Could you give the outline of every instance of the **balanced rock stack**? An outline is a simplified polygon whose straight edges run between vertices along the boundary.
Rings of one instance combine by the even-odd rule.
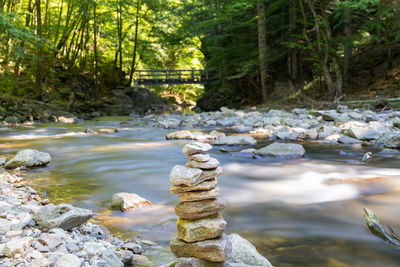
[[[170,180],[173,185],[169,191],[174,194],[179,194],[178,199],[181,202],[175,207],[175,211],[179,218],[177,222],[177,236],[172,239],[170,243],[170,248],[177,258],[183,257],[187,258],[192,257],[215,262],[223,262],[226,260],[231,248],[230,242],[227,236],[223,234],[226,224],[225,220],[218,213],[225,208],[225,204],[219,197],[219,189],[217,186],[217,176],[222,175],[222,170],[217,159],[211,158],[207,152],[212,148],[210,144],[194,142],[184,146],[183,153],[190,159],[185,166],[181,165],[174,166],[171,172]]]

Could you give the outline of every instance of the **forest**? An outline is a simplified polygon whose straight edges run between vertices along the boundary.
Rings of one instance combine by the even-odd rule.
[[[400,9],[396,0],[383,1],[375,0],[267,0],[244,0],[240,1],[226,0],[112,0],[108,1],[84,0],[0,0],[0,88],[2,96],[33,99],[56,104],[69,110],[73,110],[73,102],[90,103],[105,97],[112,97],[115,90],[132,88],[136,69],[192,69],[205,70],[210,78],[205,86],[193,85],[181,85],[149,86],[152,95],[177,99],[181,102],[189,102],[203,110],[216,110],[222,106],[239,107],[268,103],[300,103],[307,105],[321,101],[337,101],[351,96],[371,98],[376,96],[393,97],[399,88],[399,67]]]

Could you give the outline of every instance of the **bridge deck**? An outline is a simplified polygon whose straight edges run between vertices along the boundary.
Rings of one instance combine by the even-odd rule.
[[[207,73],[203,70],[136,70],[136,77],[135,81],[139,84],[145,85],[164,84],[203,84],[207,83],[208,77]]]

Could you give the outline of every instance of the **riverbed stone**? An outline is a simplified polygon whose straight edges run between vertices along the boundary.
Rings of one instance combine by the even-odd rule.
[[[220,192],[219,187],[215,187],[214,189],[203,191],[198,191],[182,193],[178,196],[178,200],[181,202],[199,201],[202,200],[214,199],[218,197]]]
[[[124,265],[120,259],[118,257],[115,252],[113,248],[109,247],[111,248],[108,248],[103,252],[102,259],[103,260],[107,263],[107,266],[119,267],[123,267]]]
[[[231,250],[231,245],[229,239],[224,233],[221,237],[214,239],[190,243],[185,242],[177,238],[173,238],[170,243],[170,247],[175,256],[179,258],[182,257],[195,257],[200,259],[207,260],[213,262],[221,262],[225,261],[227,257]]]
[[[179,131],[175,131],[167,134],[166,137],[167,140],[194,140],[195,138],[195,137],[190,131],[186,130],[183,130]]]
[[[182,152],[186,155],[190,155],[202,153],[206,153],[208,151],[212,149],[212,147],[210,144],[206,143],[196,142],[191,142],[193,143],[186,144],[183,148]]]
[[[216,141],[213,145],[254,145],[258,142],[252,137],[247,135],[234,135],[236,136],[232,136],[218,137]]]
[[[257,252],[256,248],[247,240],[243,238],[237,234],[232,234],[228,236],[231,243],[231,251],[228,255],[227,261],[235,263],[245,264],[253,266],[259,266],[272,267],[271,263],[267,259]]]
[[[210,158],[210,160],[206,162],[200,162],[193,160],[188,161],[186,164],[187,167],[194,168],[198,168],[203,170],[216,169],[218,166],[219,168],[219,162],[218,160],[214,158]]]
[[[170,176],[170,180],[173,185],[182,185],[193,186],[198,184],[204,181],[204,180],[206,180],[201,178],[202,172],[202,170],[198,168],[192,168],[181,165],[175,165],[171,171]]]
[[[138,254],[142,252],[142,248],[140,244],[133,242],[129,242],[123,245],[123,247],[124,249],[132,251],[134,254]]]
[[[345,136],[341,136],[338,140],[340,143],[349,145],[350,144],[361,144],[362,142],[362,141],[351,137]]]
[[[15,257],[16,254],[21,254],[25,252],[31,245],[33,241],[33,237],[15,237],[10,240],[6,243],[5,244],[1,253],[8,257]]]
[[[194,186],[190,186],[180,185],[178,186],[174,185],[170,188],[170,192],[173,194],[180,194],[180,193],[196,191],[210,190],[216,187],[217,185],[217,180],[216,178],[212,178]]]
[[[287,143],[278,143],[276,142],[260,149],[256,150],[254,153],[258,155],[265,156],[281,157],[288,158],[296,158],[303,157],[305,153],[305,150],[303,146],[299,144]]]
[[[93,214],[91,210],[79,208],[73,206],[69,204],[60,204],[58,205],[50,204],[40,208],[38,212],[33,215],[33,218],[37,223],[41,229],[45,229],[60,228],[64,230],[69,230],[73,228],[82,224],[91,218],[92,218]]]
[[[194,161],[201,162],[206,162],[210,160],[210,155],[205,153],[200,153],[202,154],[195,154],[187,156],[190,159]]]
[[[75,255],[71,254],[64,254],[66,255],[62,255],[57,261],[55,265],[55,267],[79,267],[81,266],[82,260]]]
[[[177,237],[182,240],[186,242],[193,242],[216,238],[222,235],[224,231],[227,222],[218,214],[212,216],[197,220],[187,220],[179,218],[177,222]]]
[[[188,202],[183,202],[178,204],[175,208],[175,213],[181,218],[191,220],[201,219],[217,213],[224,209],[226,204],[220,199],[213,200],[208,200]]]
[[[387,138],[384,143],[384,146],[387,148],[400,148],[400,136],[392,136],[388,138]]]
[[[145,206],[152,205],[152,203],[136,194],[132,193],[121,192],[113,195],[111,201],[111,206],[125,212],[127,211],[131,211]]]
[[[17,154],[5,164],[5,168],[10,169],[11,169],[24,166],[25,167],[38,167],[45,166],[51,161],[51,157],[49,153],[37,151],[38,150],[29,149],[25,149],[17,152]]]

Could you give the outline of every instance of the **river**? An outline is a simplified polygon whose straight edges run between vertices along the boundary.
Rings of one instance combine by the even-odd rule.
[[[222,214],[227,222],[227,233],[238,233],[249,240],[276,266],[400,266],[400,251],[370,233],[366,227],[363,212],[364,206],[372,209],[382,221],[395,228],[400,229],[400,175],[398,155],[374,156],[366,165],[359,161],[364,153],[368,151],[360,146],[340,146],[305,143],[306,154],[304,158],[295,160],[269,159],[253,159],[221,152],[215,145],[210,154],[220,161],[225,171],[218,181],[221,191],[221,197],[227,201],[227,207]],[[10,155],[25,147],[49,152],[53,158],[49,166],[27,171],[27,180],[54,203],[68,202],[78,206],[92,209],[97,213],[93,221],[107,226],[114,235],[126,238],[140,237],[157,242],[161,247],[148,254],[156,267],[169,262],[174,258],[168,248],[168,241],[174,233],[176,217],[173,208],[177,203],[177,197],[169,193],[169,172],[175,164],[184,164],[187,160],[180,150],[187,141],[167,141],[164,136],[171,130],[120,125],[118,121],[101,121],[69,126],[58,125],[12,128],[8,131],[0,132],[0,153]],[[151,201],[155,205],[132,213],[109,210],[109,201],[114,193],[127,192],[135,193]],[[82,133],[85,128],[100,128],[118,127],[119,131],[114,135],[95,135]],[[239,149],[234,147],[224,147],[228,149]],[[375,148],[374,154],[380,150]]]

